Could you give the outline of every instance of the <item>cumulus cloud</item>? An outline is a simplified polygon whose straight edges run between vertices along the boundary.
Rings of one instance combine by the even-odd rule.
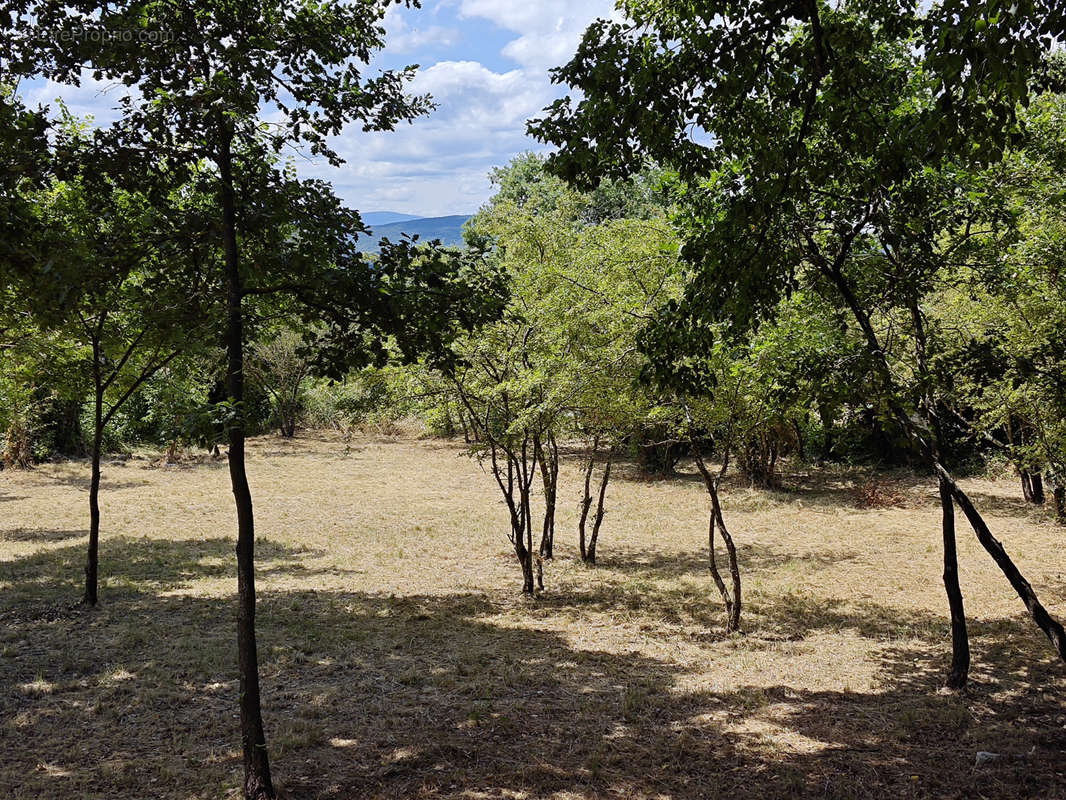
[[[420,37],[431,42],[434,31],[454,31],[458,37],[457,55],[470,56],[439,61],[420,71],[411,88],[415,92],[432,94],[439,108],[429,117],[393,133],[368,136],[355,133],[335,143],[349,165],[334,180],[345,197],[360,208],[372,210],[381,208],[427,214],[468,213],[485,201],[491,190],[487,174],[519,153],[539,146],[525,136],[526,122],[558,96],[558,88],[551,85],[548,70],[569,60],[588,24],[597,17],[614,15],[612,0],[541,0],[521,2],[514,0],[443,0],[419,15],[391,14],[389,20],[389,49],[396,53]],[[485,20],[506,33],[499,53],[479,52],[478,43],[462,39],[463,26]],[[484,65],[490,55],[515,64],[511,69],[495,71]],[[451,15],[454,25],[437,24]]]
[[[538,0],[534,2],[516,2],[512,0],[459,0],[459,16],[468,18],[477,17],[488,19],[500,27],[520,35],[503,49],[503,53],[531,71],[544,71],[565,62],[574,51],[584,30],[594,18],[614,16],[614,3],[609,0]]]
[[[364,134],[355,126],[332,141],[346,162],[340,169],[301,157],[296,158],[299,173],[331,181],[347,203],[362,210],[388,210],[427,215],[470,213],[490,197],[489,171],[524,151],[539,147],[525,135],[526,123],[559,95],[559,88],[551,85],[548,70],[568,60],[588,24],[597,17],[613,15],[612,0],[439,0],[424,3],[420,12],[393,5],[385,17],[387,49],[380,62],[386,67],[420,62],[423,66],[411,86],[412,93],[431,93],[439,107],[433,114],[386,134]],[[22,93],[29,102],[49,104],[61,95],[77,116],[93,115],[101,125],[116,118],[115,108],[124,88],[86,80],[80,89],[39,82],[22,86]]]
[[[92,117],[96,125],[107,125],[119,119],[118,107],[120,99],[132,90],[120,83],[97,81],[87,74],[83,76],[80,87],[39,80],[20,85],[20,93],[25,103],[30,107],[47,106],[56,111],[57,100],[62,99],[73,116],[82,119]]]
[[[401,7],[390,6],[385,17],[388,47],[391,52],[398,54],[411,54],[429,46],[451,47],[461,39],[461,34],[456,28],[439,25],[419,26],[412,26],[401,11]]]

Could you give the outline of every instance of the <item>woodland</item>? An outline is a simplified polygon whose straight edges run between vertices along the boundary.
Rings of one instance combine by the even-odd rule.
[[[293,151],[343,169],[335,137],[390,131],[434,112],[434,98],[409,91],[418,69],[372,70],[391,2],[13,0],[0,16],[0,706],[4,712],[0,783],[8,797],[558,797],[1063,797],[1066,429],[1066,9],[1049,0],[834,0],[622,0],[617,19],[593,22],[571,59],[551,73],[562,97],[527,123],[532,149],[492,171],[493,195],[463,227],[463,246],[405,236],[364,247],[370,229],[324,179],[302,177]],[[88,74],[126,88],[113,124],[78,118],[63,105],[28,107],[19,87],[39,78],[76,87]],[[166,48],[139,37],[41,35],[63,29],[168,32]]]

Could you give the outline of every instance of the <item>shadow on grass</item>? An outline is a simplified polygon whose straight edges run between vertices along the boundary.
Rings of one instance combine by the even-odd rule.
[[[696,552],[665,553],[660,551],[616,545],[608,541],[600,545],[604,548],[593,569],[603,569],[651,579],[669,579],[690,575],[710,575],[705,541],[703,550]],[[738,561],[743,576],[752,577],[788,566],[825,567],[861,559],[864,555],[856,550],[833,549],[799,554],[761,544],[737,543]],[[725,563],[720,563],[720,569],[727,569]],[[720,552],[719,559],[724,561],[724,555]],[[716,544],[722,549],[720,538]]]
[[[102,495],[111,492],[142,488],[151,484],[146,478],[136,479],[130,478],[116,479],[108,474],[117,470],[105,466],[103,470],[100,490]],[[58,485],[71,487],[88,493],[91,481],[86,465],[85,474],[65,474],[50,472],[39,472],[38,474],[44,479]],[[125,467],[120,469],[129,469]]]
[[[225,537],[189,540],[168,540],[105,535],[101,538],[99,556],[102,603],[131,599],[189,587],[194,581],[205,578],[228,578],[235,575],[235,541]],[[20,615],[33,614],[35,608],[43,607],[51,614],[55,603],[76,602],[81,596],[87,543],[39,551],[31,555],[0,563],[0,585],[7,586],[0,599],[0,612],[15,611]],[[322,556],[321,551],[303,547],[292,548],[264,538],[256,541],[257,574],[264,576],[279,573],[313,577],[318,571],[301,562]],[[4,538],[23,537],[15,540],[40,542],[65,541],[81,535],[87,539],[88,531],[28,531],[5,534]],[[338,570],[331,567],[326,572],[337,575]]]
[[[538,620],[576,606],[572,598],[545,599],[516,609],[478,594],[393,597],[360,593],[298,591],[261,595],[258,619],[268,737],[279,784],[289,800],[422,797],[737,798],[1062,797],[1066,787],[1057,759],[1066,741],[1062,718],[1062,670],[1024,621],[1002,620],[973,626],[978,688],[965,697],[937,695],[944,658],[944,625],[940,619],[870,604],[847,610],[795,596],[781,596],[752,611],[759,627],[779,627],[800,634],[846,627],[878,641],[879,689],[873,692],[811,691],[784,685],[700,689],[679,664],[635,653],[578,646],[556,631],[538,629]],[[16,798],[221,798],[240,784],[232,598],[160,595],[195,578],[230,573],[231,541],[215,539],[198,542],[110,541],[115,568],[127,585],[99,610],[53,618],[17,613],[39,599],[35,586],[56,594],[80,568],[80,549],[61,548],[0,565],[4,590],[0,651],[0,714],[5,745],[0,750],[0,794]],[[262,543],[260,569],[288,569],[309,553]],[[707,658],[765,646],[765,640],[753,637],[706,643]],[[975,750],[1024,754],[1035,747],[1032,757],[973,769]],[[641,609],[648,618],[681,599],[653,590]],[[612,609],[625,600],[606,594],[593,601]]]
[[[30,528],[16,528],[16,529],[0,532],[0,539],[11,542],[28,543],[56,543],[78,538],[87,538],[89,532],[85,530],[50,530]]]

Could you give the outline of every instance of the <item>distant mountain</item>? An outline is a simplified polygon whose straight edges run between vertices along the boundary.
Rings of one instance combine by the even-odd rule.
[[[377,212],[369,212],[361,213],[361,217],[366,224],[370,226],[381,225],[386,225],[399,222],[411,221],[423,218],[416,215],[412,215],[388,211],[381,211]]]
[[[392,241],[399,241],[404,234],[413,236],[417,235],[423,241],[438,239],[446,246],[460,246],[464,244],[462,236],[462,227],[471,218],[468,214],[431,218],[417,218],[385,224],[372,224],[372,236],[360,236],[359,245],[367,251],[377,251],[379,241],[383,238],[388,238]]]

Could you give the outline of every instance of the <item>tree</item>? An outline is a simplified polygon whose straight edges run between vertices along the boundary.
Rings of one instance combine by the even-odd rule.
[[[13,270],[33,261],[41,244],[40,229],[33,214],[29,190],[42,184],[51,168],[46,137],[49,126],[44,110],[30,111],[20,101],[12,86],[0,82],[0,291],[4,290]]]
[[[280,433],[283,437],[292,438],[295,433],[312,364],[310,355],[304,346],[303,338],[297,331],[283,330],[270,338],[258,341],[252,347],[251,357],[248,363],[249,379],[270,394],[273,403],[276,420]]]
[[[936,352],[934,367],[952,416],[983,445],[1007,456],[1021,476],[1024,496],[1029,502],[1044,503],[1044,477],[1051,485],[1061,518],[1066,446],[1066,389],[1061,378],[1066,370],[1063,336],[1066,325],[1062,253],[1066,227],[1062,172],[1066,164],[1066,139],[1063,135],[1066,101],[1062,94],[1043,93],[1023,115],[1027,135],[996,174],[997,187],[1016,222],[1009,237],[986,237],[978,263],[956,272],[953,282],[940,290],[933,315]]]
[[[149,379],[169,365],[197,336],[195,330],[210,318],[211,293],[199,264],[197,246],[172,225],[188,208],[153,208],[144,196],[120,190],[105,179],[84,179],[84,172],[96,173],[96,160],[85,145],[82,130],[68,118],[66,125],[67,146],[76,149],[83,174],[68,181],[57,181],[38,195],[36,211],[50,228],[64,231],[63,245],[54,257],[20,270],[16,291],[22,290],[24,307],[34,309],[40,329],[58,334],[83,354],[81,376],[91,387],[92,421],[90,453],[91,475],[88,497],[90,520],[83,603],[95,607],[98,597],[101,463],[106,430],[124,405]]]
[[[468,225],[469,239],[489,246],[512,281],[510,312],[504,320],[470,338],[459,351],[464,370],[453,385],[473,429],[472,452],[491,452],[493,439],[503,448],[502,431],[517,437],[508,447],[515,456],[514,472],[524,474],[523,444],[528,436],[530,472],[540,476],[545,503],[538,555],[549,559],[554,553],[554,515],[558,497],[559,440],[578,435],[587,454],[578,536],[580,556],[587,564],[595,563],[613,460],[629,440],[655,419],[657,398],[637,383],[643,362],[634,342],[641,323],[678,291],[677,246],[653,184],[656,179],[650,169],[625,184],[606,183],[589,193],[574,192],[544,170],[542,158],[525,154],[492,175],[499,191]],[[602,472],[594,494],[591,477],[602,459]],[[511,531],[512,541],[520,527],[525,540],[532,536],[523,523]],[[524,549],[517,552],[520,562],[528,557]],[[526,507],[518,495],[515,510]],[[508,495],[510,483],[499,481]]]
[[[1066,632],[1048,613],[942,462],[940,425],[928,380],[920,304],[947,252],[938,247],[942,231],[965,229],[967,208],[949,188],[958,170],[996,161],[1017,129],[1015,111],[1050,38],[1062,33],[1064,13],[1058,4],[1028,3],[1002,11],[990,4],[939,3],[926,10],[895,0],[859,0],[842,4],[758,2],[723,3],[699,8],[666,0],[628,3],[632,24],[597,22],[588,30],[575,58],[555,75],[583,93],[580,101],[564,97],[531,127],[534,134],[561,148],[551,164],[559,173],[581,184],[625,175],[649,157],[677,171],[684,194],[685,258],[695,269],[685,295],[645,337],[645,347],[672,373],[682,354],[707,348],[715,338],[715,323],[726,320],[737,335],[772,316],[782,296],[805,283],[848,312],[862,333],[889,417],[907,434],[940,481],[944,518],[944,577],[952,618],[954,652],[948,685],[963,686],[970,661],[954,551],[954,502],[961,507],[983,546],[997,563],[1061,656],[1066,659]],[[914,329],[918,425],[892,369],[874,322],[881,290],[888,289],[886,306],[909,314]],[[873,259],[892,266],[891,276],[871,285]]]
[[[274,798],[262,717],[255,627],[254,514],[245,466],[245,334],[247,306],[253,297],[292,297],[296,316],[326,321],[338,331],[334,341],[352,346],[352,361],[384,357],[387,333],[401,334],[406,348],[436,345],[453,326],[468,322],[489,306],[491,281],[459,286],[454,259],[418,253],[410,244],[382,248],[381,263],[372,268],[354,246],[356,236],[366,230],[357,214],[344,209],[325,183],[299,180],[274,164],[273,155],[288,147],[303,147],[337,165],[340,160],[327,141],[349,124],[384,132],[431,109],[427,97],[409,97],[404,89],[415,68],[365,76],[367,64],[384,43],[383,15],[392,2],[332,2],[294,7],[279,0],[190,3],[162,0],[140,4],[25,0],[17,5],[9,35],[15,74],[41,74],[65,84],[78,84],[84,66],[95,76],[136,88],[121,98],[122,123],[98,135],[104,139],[139,144],[177,170],[206,164],[218,210],[225,316],[229,467],[237,514],[239,695],[246,798]],[[114,31],[166,31],[173,45],[159,48],[148,36],[132,35],[98,48],[93,32]],[[39,36],[53,26],[74,26],[87,33],[81,37]],[[268,126],[259,117],[265,106],[278,112]],[[335,367],[343,350],[330,351]],[[419,309],[415,296],[431,301]]]
[[[509,521],[508,535],[523,575],[522,593],[532,595],[543,586],[543,576],[535,554],[531,489],[536,478],[539,453],[536,443],[543,440],[545,430],[550,425],[543,402],[545,383],[543,378],[529,371],[532,329],[521,319],[505,317],[503,321],[478,330],[460,344],[461,357],[445,372],[448,389],[462,406],[476,435],[469,451],[487,463],[508,509]]]

